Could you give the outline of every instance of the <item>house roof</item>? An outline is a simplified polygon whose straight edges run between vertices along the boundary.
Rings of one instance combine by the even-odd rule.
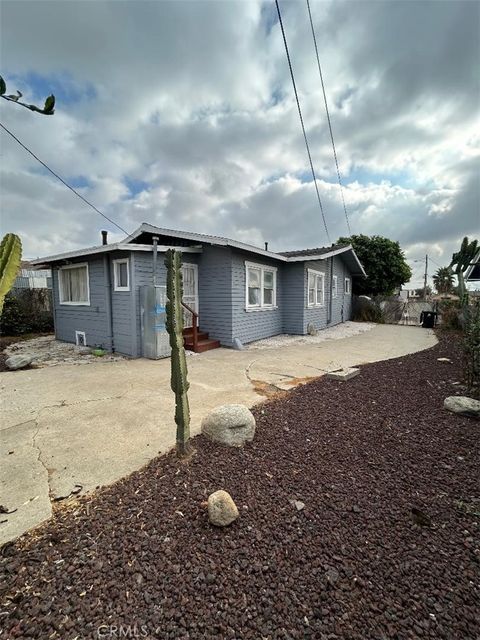
[[[149,244],[141,244],[120,242],[104,245],[95,246],[83,249],[75,250],[29,261],[29,265],[39,266],[85,256],[97,254],[107,253],[115,251],[142,251],[153,252],[153,245]],[[202,248],[196,247],[182,247],[182,251],[193,253],[200,253]],[[157,248],[161,252],[171,248],[179,249],[176,247],[159,245]]]
[[[322,247],[310,249],[305,249],[292,251],[278,252],[282,255],[289,257],[307,257],[313,255],[322,255],[338,249],[344,249],[346,245],[332,245],[329,247]]]
[[[259,248],[249,244],[218,236],[162,228],[144,222],[135,231],[119,243],[98,246],[80,250],[76,250],[31,261],[31,265],[42,265],[83,256],[121,250],[126,251],[152,251],[151,237],[158,236],[161,242],[164,238],[177,240],[180,246],[173,247],[186,252],[201,251],[201,247],[189,245],[181,246],[187,242],[230,247],[283,262],[297,262],[309,260],[322,260],[335,255],[344,254],[342,257],[347,264],[352,274],[366,276],[365,272],[351,245],[336,245],[321,248],[287,252],[274,252]],[[158,250],[163,251],[171,247],[171,243],[158,245]],[[143,238],[149,242],[134,243]]]

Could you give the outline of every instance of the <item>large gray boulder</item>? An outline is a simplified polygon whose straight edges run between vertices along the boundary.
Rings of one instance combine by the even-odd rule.
[[[480,419],[480,401],[464,396],[450,396],[445,399],[444,406],[448,410],[458,414],[476,419]]]
[[[34,356],[29,354],[22,355],[13,355],[6,359],[5,364],[8,369],[12,370],[16,370],[24,368],[28,366],[33,362]]]
[[[222,527],[227,526],[237,519],[239,515],[238,509],[235,503],[229,493],[223,490],[218,490],[210,495],[208,498],[208,513],[211,524]]]
[[[243,446],[245,442],[253,440],[255,432],[256,423],[253,415],[248,408],[243,405],[237,404],[229,404],[220,406],[211,411],[202,421],[201,429],[203,434],[215,441],[230,446]]]

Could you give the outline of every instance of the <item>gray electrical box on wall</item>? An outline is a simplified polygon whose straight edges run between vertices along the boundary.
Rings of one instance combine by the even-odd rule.
[[[171,353],[171,348],[169,342],[169,336],[166,327],[166,286],[149,285],[140,287],[140,307],[142,339],[142,356],[151,359],[157,359],[169,357]]]

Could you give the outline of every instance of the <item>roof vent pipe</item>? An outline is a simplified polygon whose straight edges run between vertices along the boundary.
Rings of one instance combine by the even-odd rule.
[[[157,248],[159,237],[157,236],[152,236],[153,246],[153,285],[156,286],[157,280]]]
[[[268,251],[268,242],[265,242],[265,251]]]
[[[108,235],[108,231],[104,230],[101,231],[102,239],[102,245],[107,245],[108,243],[107,237]]]

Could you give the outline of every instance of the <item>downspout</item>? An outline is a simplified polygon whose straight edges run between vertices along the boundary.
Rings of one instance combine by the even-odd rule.
[[[157,248],[159,237],[157,236],[152,236],[153,246],[153,275],[152,280],[153,282],[153,286],[156,286],[157,282]]]
[[[109,257],[105,254],[103,259],[104,265],[104,276],[106,291],[106,305],[107,327],[108,333],[107,338],[110,342],[112,354],[115,352],[113,332],[113,325],[112,302],[112,294],[111,271]]]
[[[330,278],[329,295],[329,299],[327,317],[327,324],[330,324],[332,320],[332,300],[333,278],[333,262],[334,258],[333,255],[330,259]]]

